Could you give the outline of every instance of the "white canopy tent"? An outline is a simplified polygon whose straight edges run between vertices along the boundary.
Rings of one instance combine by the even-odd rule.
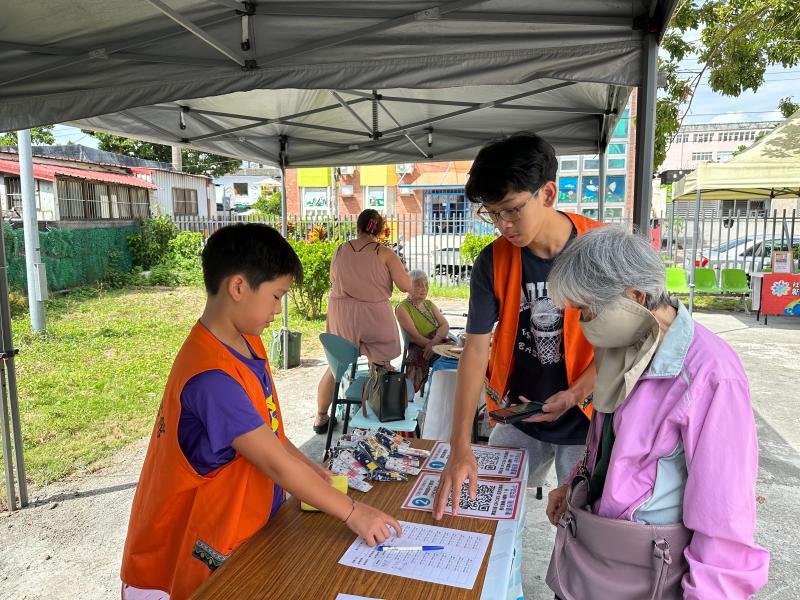
[[[632,88],[638,87],[636,176],[633,219],[643,231],[648,227],[653,144],[657,47],[678,0],[469,0],[385,0],[254,1],[216,0],[42,0],[12,3],[0,20],[0,132],[59,122],[175,145],[180,145],[281,166],[348,165],[471,158],[486,141],[524,128],[538,131],[561,153],[603,153]],[[21,448],[15,394],[12,390],[11,412],[16,448]],[[19,478],[24,485],[20,451],[17,456]],[[7,294],[0,290],[0,304],[7,304]]]
[[[791,116],[781,125],[726,163],[700,163],[695,170],[673,184],[673,202],[695,199],[693,247],[691,256],[696,256],[701,206],[702,200],[800,198],[800,110]],[[690,289],[689,309],[693,309],[695,280],[695,261],[690,261],[689,285]]]

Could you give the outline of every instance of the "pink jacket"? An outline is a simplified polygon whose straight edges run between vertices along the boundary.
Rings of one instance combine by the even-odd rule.
[[[599,516],[653,524],[669,524],[681,521],[695,533],[685,553],[690,568],[682,583],[686,600],[733,600],[753,596],[768,580],[769,552],[753,542],[756,519],[755,485],[758,466],[758,446],[747,377],[738,356],[722,339],[694,321],[681,304],[677,317],[667,332],[647,371],[629,396],[613,413],[615,438],[603,494],[593,507]],[[594,464],[604,414],[594,413],[594,442],[589,450],[589,465]]]

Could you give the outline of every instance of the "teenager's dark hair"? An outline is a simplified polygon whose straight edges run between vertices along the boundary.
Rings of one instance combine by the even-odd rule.
[[[377,236],[383,232],[385,220],[383,216],[377,211],[373,209],[365,209],[359,215],[357,221],[357,229],[361,232]]]
[[[242,274],[252,289],[256,289],[264,282],[273,280],[284,275],[291,275],[296,282],[302,281],[303,271],[301,263],[295,251],[276,229],[264,224],[252,223],[241,223],[222,227],[209,237],[202,252],[202,264],[204,281],[207,292],[212,295],[217,294],[224,279],[235,274]]]
[[[531,132],[519,132],[508,137],[491,142],[481,149],[473,162],[465,188],[466,197],[474,203],[496,203],[502,201],[507,194],[526,191],[534,193],[546,182],[555,181],[557,169],[557,161],[553,147],[539,136]]]

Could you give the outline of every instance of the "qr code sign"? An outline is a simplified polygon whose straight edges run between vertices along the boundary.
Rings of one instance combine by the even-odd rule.
[[[478,469],[485,472],[497,471],[499,466],[499,455],[495,452],[475,452],[475,455]]]
[[[459,504],[459,509],[468,509],[486,512],[490,511],[491,502],[493,495],[491,486],[483,484],[478,484],[477,488],[477,492],[475,500],[469,499],[469,488],[467,483],[461,489]],[[447,507],[452,507],[452,494],[448,501]]]

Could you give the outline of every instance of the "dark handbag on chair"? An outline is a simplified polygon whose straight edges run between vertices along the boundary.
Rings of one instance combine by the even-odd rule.
[[[404,420],[408,400],[405,375],[397,371],[389,371],[385,367],[377,365],[371,365],[369,375],[362,391],[362,414],[367,417],[366,406],[368,404],[380,422],[386,422]]]

